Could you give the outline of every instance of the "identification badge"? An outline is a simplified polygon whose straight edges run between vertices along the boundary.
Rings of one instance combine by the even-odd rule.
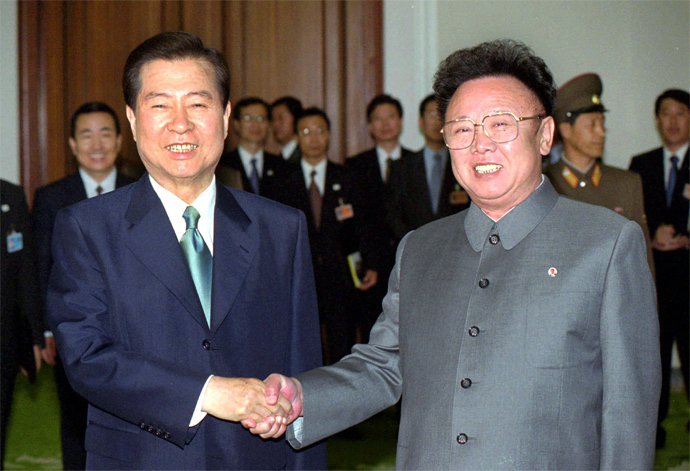
[[[450,204],[452,205],[469,204],[469,197],[466,191],[457,187],[455,190],[451,192],[449,196]]]
[[[17,252],[23,249],[23,239],[22,234],[12,230],[12,232],[7,235],[7,252],[12,253]]]
[[[354,217],[354,212],[353,208],[351,204],[345,204],[341,198],[339,201],[339,206],[335,210],[337,221],[341,222],[350,218]]]

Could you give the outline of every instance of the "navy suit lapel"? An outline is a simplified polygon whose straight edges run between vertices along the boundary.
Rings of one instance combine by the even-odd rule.
[[[213,274],[211,328],[212,335],[225,319],[230,311],[244,282],[259,246],[258,236],[252,229],[252,222],[228,189],[218,183],[217,189],[214,228]]]
[[[125,244],[137,258],[180,302],[198,323],[209,328],[197,293],[182,251],[167,214],[160,200],[150,184],[147,173],[136,184],[125,217],[131,225],[124,237]]]

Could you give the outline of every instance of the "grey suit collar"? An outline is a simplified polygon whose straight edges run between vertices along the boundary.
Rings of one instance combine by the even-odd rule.
[[[473,202],[470,207],[464,225],[468,239],[473,249],[477,252],[481,251],[489,235],[493,232],[499,234],[502,246],[509,251],[523,240],[541,221],[549,212],[551,211],[559,196],[546,176],[544,181],[530,196],[497,222],[495,222],[490,218]]]

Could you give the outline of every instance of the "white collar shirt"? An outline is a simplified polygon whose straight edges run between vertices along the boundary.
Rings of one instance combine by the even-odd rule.
[[[399,160],[401,157],[401,146],[397,145],[395,149],[391,153],[387,153],[384,149],[379,146],[376,146],[376,151],[378,159],[379,167],[381,174],[382,180],[386,182],[387,165],[388,167],[387,160],[389,158],[393,161]]]
[[[678,169],[680,169],[681,164],[690,144],[690,141],[680,148],[676,152],[672,152],[664,146],[663,149],[663,155],[664,177],[665,187],[669,186],[668,185],[671,166],[671,157],[675,155],[678,157]]]
[[[199,212],[200,216],[197,227],[211,253],[213,253],[214,214],[216,198],[216,192],[215,175],[211,183],[195,200],[191,205]],[[189,205],[174,194],[160,185],[149,175],[152,186],[162,203],[170,221],[178,241],[180,241],[186,229],[186,223],[183,217],[183,213]]]
[[[263,172],[264,152],[261,148],[256,154],[252,154],[241,146],[238,146],[238,152],[243,165],[243,167],[247,176],[250,177],[252,173],[253,169],[252,164],[252,159],[256,158],[257,162],[256,163],[258,175],[259,179],[261,179]]]
[[[287,160],[291,157],[292,154],[295,150],[297,146],[297,139],[295,138],[283,146],[281,150],[281,154],[284,159]]]
[[[324,158],[323,160],[314,166],[306,162],[306,159],[301,159],[301,165],[305,181],[306,188],[308,189],[312,180],[312,171],[317,172],[314,176],[314,181],[321,195],[323,196],[325,187],[327,163],[328,158]]]
[[[115,168],[113,168],[106,178],[100,182],[98,182],[89,175],[81,166],[79,169],[79,173],[86,192],[87,198],[91,198],[99,195],[97,188],[100,186],[102,190],[100,194],[102,194],[113,191],[116,186],[116,182],[117,172]]]

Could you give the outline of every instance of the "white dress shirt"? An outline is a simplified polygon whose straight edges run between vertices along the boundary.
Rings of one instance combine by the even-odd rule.
[[[314,177],[314,181],[321,195],[323,196],[325,187],[326,173],[327,163],[328,159],[324,158],[323,160],[314,166],[308,163],[305,159],[301,159],[301,164],[305,181],[306,188],[308,189],[311,183],[312,179],[311,175],[312,171],[316,171],[316,175]]]
[[[214,214],[216,198],[216,184],[214,175],[211,183],[195,200],[191,205],[199,212],[200,216],[197,227],[210,251],[213,255],[213,244]],[[151,184],[163,205],[179,242],[186,229],[186,223],[182,215],[189,205],[174,194],[160,185],[149,175]],[[214,375],[210,375],[207,380],[201,392],[194,411],[190,421],[190,427],[196,426],[206,417],[207,413],[200,410],[202,406],[209,380]]]
[[[285,144],[281,149],[281,154],[285,160],[288,160],[296,148],[297,146],[297,140],[296,138]]]
[[[106,178],[100,182],[98,182],[89,175],[81,166],[78,170],[86,192],[87,198],[91,198],[99,195],[96,188],[100,186],[102,190],[100,194],[102,194],[113,191],[116,186],[116,181],[117,173],[116,168],[113,168]]]
[[[247,176],[250,177],[253,171],[252,163],[252,159],[256,159],[256,165],[259,179],[261,179],[263,174],[264,151],[261,148],[256,154],[252,154],[241,146],[238,146],[238,152],[244,169]]]
[[[381,177],[384,182],[387,181],[387,159],[389,158],[393,161],[399,160],[401,157],[401,146],[397,145],[395,149],[390,153],[389,153],[379,146],[376,146],[376,151],[378,159],[379,167],[381,173]]]

